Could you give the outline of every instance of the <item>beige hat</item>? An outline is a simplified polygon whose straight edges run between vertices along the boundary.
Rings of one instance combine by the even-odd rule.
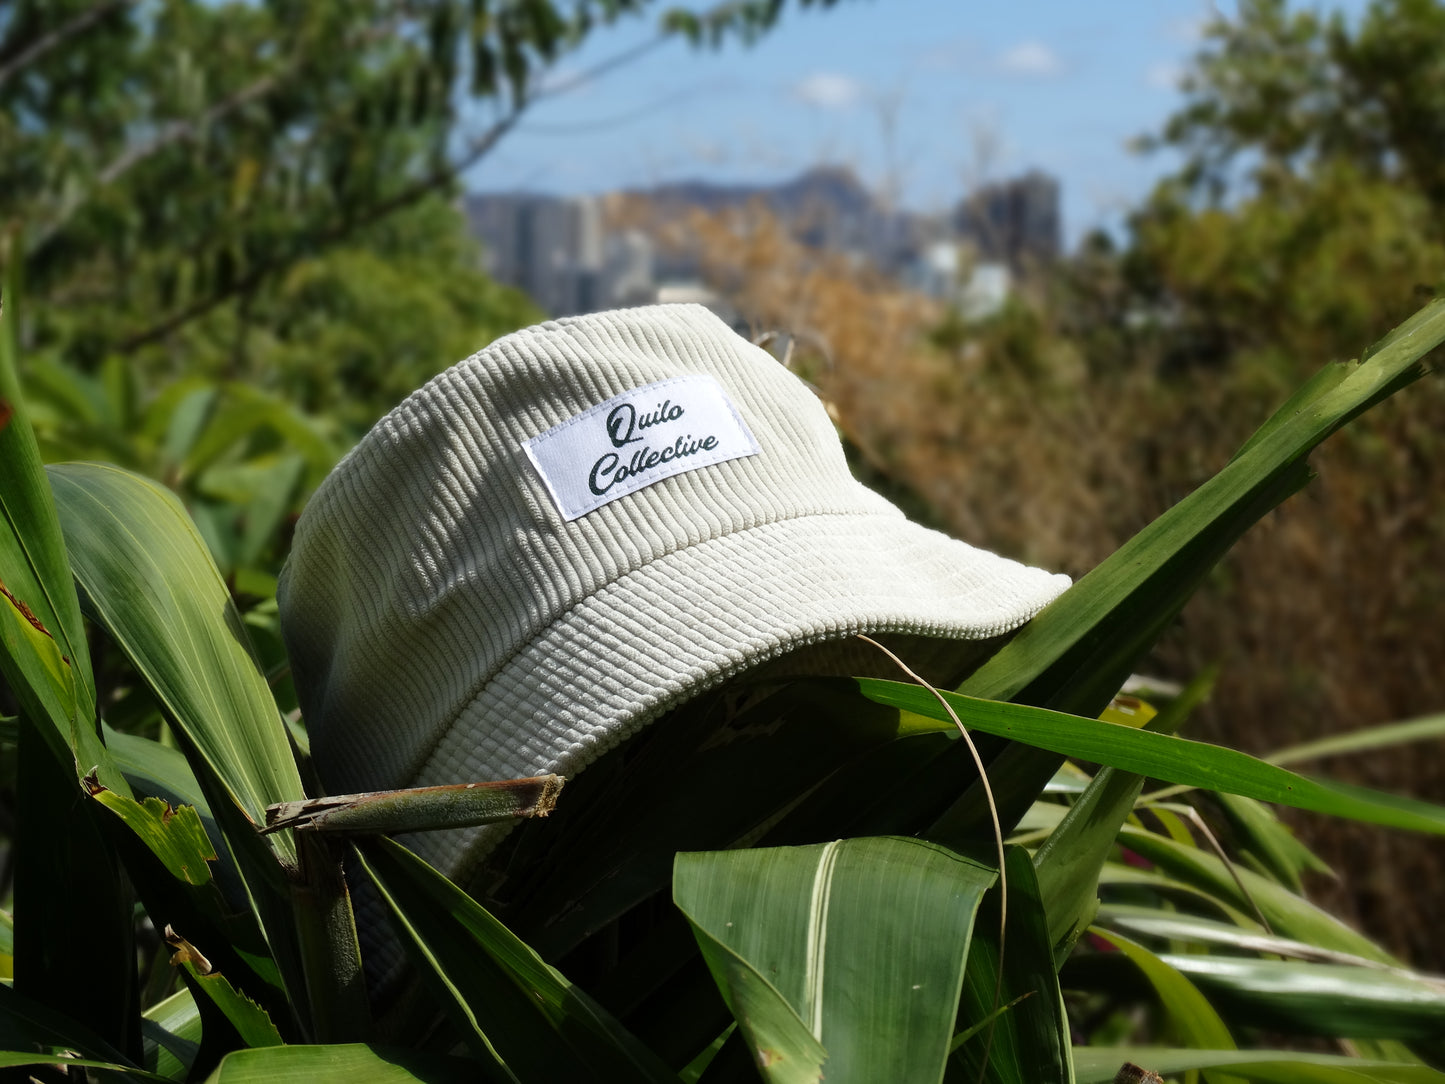
[[[1069,580],[985,552],[908,521],[896,507],[852,479],[828,413],[804,383],[701,306],[632,309],[556,321],[509,335],[436,377],[383,418],[322,484],[302,516],[279,592],[283,629],[318,772],[332,793],[519,777],[551,772],[572,775],[680,702],[749,668],[797,648],[862,632],[978,640],[1016,629],[1063,590]],[[459,879],[501,836],[494,827],[432,833],[413,841],[424,858]]]

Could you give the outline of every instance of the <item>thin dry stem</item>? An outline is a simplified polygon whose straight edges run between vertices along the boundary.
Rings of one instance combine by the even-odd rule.
[[[1200,832],[1228,871],[1244,899],[1248,902],[1256,917],[1267,932],[1273,936],[1274,932],[1264,913],[1248,890],[1235,865],[1230,859],[1214,834],[1209,828],[1197,810],[1192,806],[1157,803],[1162,808],[1168,808],[1181,815]]]
[[[938,701],[954,724],[969,749],[983,786],[992,822],[997,852],[1000,892],[999,949],[994,996],[979,1077],[980,1082],[984,1079],[989,1061],[997,1013],[1001,1000],[1006,941],[1007,894],[1006,860],[1003,835],[996,804],[985,765],[967,729],[952,707],[935,686],[914,671],[891,650],[866,635],[858,634],[858,638],[875,647],[889,658],[911,679],[928,690]]]

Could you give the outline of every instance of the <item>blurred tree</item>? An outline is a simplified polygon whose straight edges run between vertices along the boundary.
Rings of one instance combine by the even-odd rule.
[[[1152,431],[1138,439],[1150,487],[1173,497],[1199,478],[1289,384],[1327,359],[1357,356],[1445,279],[1445,5],[1436,0],[1374,0],[1358,17],[1291,9],[1281,0],[1247,0],[1234,20],[1215,20],[1184,84],[1186,103],[1149,145],[1173,147],[1185,163],[1136,214],[1120,270],[1129,286],[1118,303],[1136,363],[1159,373]],[[1251,746],[1439,710],[1445,688],[1437,662],[1445,648],[1440,612],[1445,584],[1439,561],[1445,525],[1438,503],[1423,498],[1445,488],[1445,382],[1433,378],[1317,454],[1321,483],[1240,545],[1210,591],[1185,614],[1185,631],[1164,642],[1159,664],[1179,675],[1219,662],[1227,676],[1200,722],[1209,738]],[[1322,893],[1327,906],[1389,936],[1401,952],[1438,969],[1445,955],[1428,903],[1440,890],[1439,844],[1311,824],[1306,837],[1340,870],[1356,868],[1366,857],[1388,871],[1364,883],[1351,880]],[[1403,753],[1349,764],[1346,773],[1422,795],[1441,793],[1440,758]],[[1305,570],[1311,589],[1283,591],[1280,584]],[[1121,365],[1116,356],[1090,356],[1096,371]]]
[[[1295,378],[1286,360],[1351,356],[1438,285],[1445,262],[1445,171],[1437,151],[1445,131],[1445,7],[1436,0],[1375,0],[1358,21],[1308,10],[1291,11],[1282,0],[1249,0],[1234,20],[1217,20],[1183,85],[1187,103],[1145,147],[1171,147],[1185,155],[1183,168],[1162,183],[1133,220],[1133,243],[1124,265],[1135,296],[1168,326],[1166,364],[1259,362],[1281,380]]]
[[[183,496],[221,567],[254,597],[264,597],[285,552],[287,519],[333,462],[379,415],[441,368],[542,314],[521,295],[487,279],[453,198],[462,172],[481,160],[547,90],[544,73],[604,23],[661,12],[657,36],[588,74],[624,63],[672,36],[707,45],[763,33],[779,16],[785,0],[746,0],[705,11],[667,7],[666,0],[0,0],[0,265],[18,263],[24,273],[23,364],[48,458],[108,458],[164,479]],[[799,5],[831,6],[837,0],[796,0]]]
[[[273,286],[304,261],[359,236],[367,227],[435,193],[448,193],[461,172],[481,159],[543,93],[540,76],[559,58],[577,47],[597,25],[655,8],[652,0],[193,0],[16,0],[0,8],[0,227],[24,226],[21,244],[36,319],[52,306],[85,317],[66,346],[70,360],[92,368],[110,351],[133,352],[228,304],[244,326]],[[747,0],[705,12],[668,10],[659,31],[705,41],[760,33],[778,18],[784,0]]]
[[[1290,11],[1284,0],[1245,0],[1236,20],[1216,20],[1207,30],[1206,45],[1182,84],[1188,102],[1146,146],[1171,146],[1184,152],[1188,161],[1178,179],[1218,200],[1247,180],[1262,188],[1331,163],[1348,162],[1368,180],[1390,180],[1419,193],[1435,207],[1445,205],[1445,168],[1438,151],[1445,134],[1445,7],[1436,0],[1374,0],[1356,25],[1340,11],[1326,16],[1310,9]]]

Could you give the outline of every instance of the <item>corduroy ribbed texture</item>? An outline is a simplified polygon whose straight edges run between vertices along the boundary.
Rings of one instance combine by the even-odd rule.
[[[557,321],[508,336],[437,377],[396,408],[338,465],[302,515],[280,593],[283,627],[318,771],[332,793],[577,771],[685,698],[797,646],[861,632],[893,632],[978,640],[1015,629],[1064,589],[1069,580],[984,552],[908,522],[896,508],[852,479],[827,412],[803,383],[700,306],[657,306]],[[522,444],[610,398],[659,381],[694,373],[716,377],[762,451],[674,475],[565,522]],[[420,835],[412,842],[422,856],[459,880],[500,835],[497,828]]]

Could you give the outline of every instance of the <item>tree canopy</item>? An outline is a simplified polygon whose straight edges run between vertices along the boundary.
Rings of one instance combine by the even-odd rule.
[[[1144,147],[1170,147],[1184,154],[1184,163],[1134,215],[1126,266],[1132,283],[1145,298],[1171,307],[1177,330],[1171,350],[1180,361],[1351,355],[1437,287],[1445,261],[1445,169],[1437,152],[1445,119],[1445,7],[1431,0],[1375,0],[1358,20],[1290,8],[1281,0],[1250,0],[1233,20],[1215,20],[1184,83],[1186,103]]]
[[[38,345],[64,337],[68,359],[93,367],[109,350],[132,354],[227,305],[249,323],[266,298],[301,262],[366,235],[368,227],[436,195],[449,195],[460,172],[482,159],[541,94],[541,74],[600,27],[620,19],[658,15],[659,39],[677,35],[702,44],[763,33],[780,15],[784,0],[749,0],[704,10],[631,0],[230,0],[19,0],[0,11],[0,221],[26,266]],[[836,0],[799,0],[827,7]]]
[[[1234,20],[1216,19],[1207,30],[1206,43],[1183,82],[1187,103],[1147,145],[1176,147],[1188,158],[1177,180],[1190,187],[1204,188],[1216,200],[1247,181],[1264,188],[1290,177],[1347,163],[1369,180],[1389,180],[1421,194],[1435,207],[1445,204],[1445,166],[1437,152],[1445,133],[1445,8],[1433,0],[1374,0],[1356,23],[1339,10],[1326,15],[1309,8],[1292,10],[1284,0],[1247,0]]]

